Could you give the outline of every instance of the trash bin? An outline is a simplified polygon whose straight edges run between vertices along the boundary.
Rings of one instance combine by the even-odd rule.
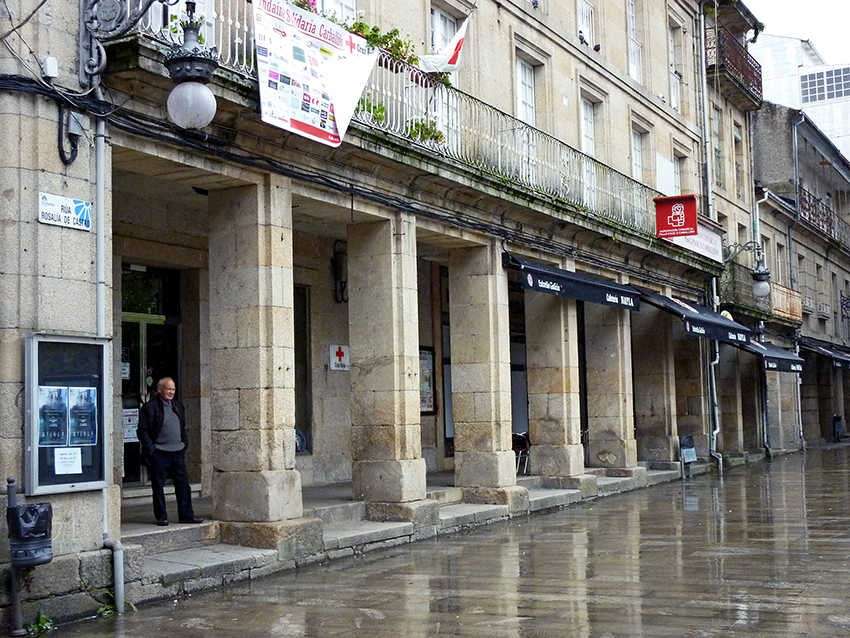
[[[843,429],[842,417],[835,413],[832,419],[834,442],[840,442]]]
[[[10,540],[11,556],[12,565],[18,567],[33,567],[51,562],[53,557],[52,546],[52,505],[47,502],[12,506],[7,508],[8,535]]]

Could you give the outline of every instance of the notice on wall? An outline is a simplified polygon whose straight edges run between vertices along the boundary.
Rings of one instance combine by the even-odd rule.
[[[59,386],[38,386],[38,447],[59,447],[66,446],[68,442],[68,388]]]
[[[258,65],[262,120],[267,123],[330,146],[336,147],[340,145],[379,53],[367,45],[364,39],[313,13],[294,6],[283,0],[255,0],[253,4],[256,50]]]
[[[39,207],[38,222],[86,231],[91,231],[91,202],[39,192]]]
[[[125,443],[138,441],[137,431],[139,420],[139,411],[138,407],[133,409],[123,409],[123,439]]]
[[[82,457],[80,448],[58,448],[54,450],[54,460],[55,474],[59,475],[76,474],[82,474]]]

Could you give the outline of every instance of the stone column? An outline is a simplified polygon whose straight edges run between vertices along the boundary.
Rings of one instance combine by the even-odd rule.
[[[500,250],[495,243],[488,246],[453,250],[450,256],[449,284],[452,376],[452,399],[455,434],[455,485],[464,488],[464,499],[468,501],[507,503],[513,512],[526,510],[528,506],[527,490],[516,486],[515,454],[512,450],[510,356],[507,276],[501,264]]]
[[[742,416],[743,412],[741,371],[739,363],[739,350],[730,344],[720,343],[720,362],[716,367],[717,387],[721,426],[717,444],[720,452],[725,455],[734,456],[742,455],[744,451]]]
[[[209,203],[209,237],[210,323],[212,487],[215,519],[233,522],[221,524],[223,541],[271,547],[297,554],[291,529],[275,522],[302,517],[301,480],[295,465],[292,243],[291,205],[289,180],[270,174],[265,184],[216,191]],[[309,548],[321,541],[321,525],[315,525],[310,538],[300,538]]]
[[[589,463],[593,466],[608,468],[634,468],[637,464],[637,451],[634,433],[632,363],[630,328],[631,319],[629,311],[606,305],[585,303],[585,318],[586,358]]]
[[[580,408],[576,302],[555,295],[528,291],[525,296],[526,338],[529,435],[531,440],[530,473],[548,478],[575,476],[584,473],[583,450],[580,438]]]
[[[354,498],[369,501],[368,515],[371,519],[410,520],[423,525],[435,525],[439,520],[437,502],[426,501],[426,465],[421,453],[419,406],[419,350],[415,219],[401,213],[393,220],[353,224],[348,227],[350,372],[352,433],[352,475]]]
[[[677,435],[693,435],[698,456],[709,457],[711,421],[711,394],[707,375],[706,356],[709,351],[709,341],[695,337],[685,332],[680,320],[674,318],[673,322],[675,361]]]
[[[634,403],[634,415],[638,458],[643,461],[661,461],[670,462],[678,460],[678,439],[676,401],[676,377],[672,323],[673,319],[670,314],[651,307],[642,307],[641,311],[631,316],[632,336]]]

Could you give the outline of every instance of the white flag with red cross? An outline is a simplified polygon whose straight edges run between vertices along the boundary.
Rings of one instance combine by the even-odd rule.
[[[431,73],[446,72],[454,71],[458,69],[463,45],[469,17],[467,17],[452,39],[444,49],[437,54],[420,56],[419,67],[422,71]]]

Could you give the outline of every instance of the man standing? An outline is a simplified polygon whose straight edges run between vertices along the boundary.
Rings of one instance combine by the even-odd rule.
[[[169,524],[164,493],[164,485],[167,478],[171,478],[174,485],[178,511],[178,522],[183,523],[201,523],[204,519],[194,515],[191,496],[191,489],[185,463],[185,454],[188,441],[186,433],[185,418],[185,410],[181,403],[175,399],[176,385],[171,377],[165,377],[157,383],[157,396],[149,401],[141,408],[137,433],[141,446],[142,463],[149,467],[152,486],[154,515],[158,526],[165,526]]]

